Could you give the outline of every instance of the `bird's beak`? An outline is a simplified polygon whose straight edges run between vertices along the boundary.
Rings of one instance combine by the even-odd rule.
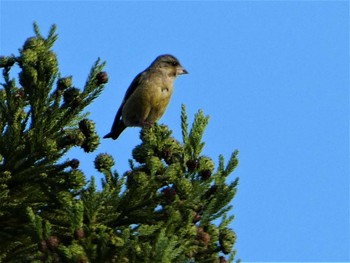
[[[188,71],[185,69],[181,67],[180,66],[177,70],[177,75],[186,74],[188,74]]]

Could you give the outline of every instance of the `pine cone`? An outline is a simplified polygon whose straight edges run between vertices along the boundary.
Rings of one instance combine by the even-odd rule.
[[[25,96],[25,94],[24,89],[18,89],[15,94],[15,98],[19,99],[23,99]]]
[[[107,73],[103,71],[104,72],[99,72],[96,76],[98,86],[99,85],[103,84],[108,83],[108,75]]]
[[[69,162],[69,166],[73,169],[77,169],[78,168],[80,163],[78,159],[73,159]]]
[[[58,237],[56,236],[51,236],[47,238],[46,242],[48,246],[51,250],[55,250],[59,245],[60,241]]]
[[[225,258],[224,256],[220,256],[219,259],[219,263],[227,263],[228,262]]]
[[[164,196],[169,202],[173,202],[175,200],[176,194],[177,194],[175,189],[171,187],[168,187],[164,189],[163,192]]]
[[[201,215],[199,213],[195,212],[193,212],[194,214],[193,219],[193,223],[196,223],[200,221],[201,219]]]
[[[80,228],[80,229],[75,230],[74,234],[74,238],[77,240],[79,240],[85,238],[85,234],[84,230]]]
[[[208,180],[211,176],[211,171],[208,169],[206,169],[204,170],[199,173],[200,177],[204,180]]]
[[[200,228],[197,228],[197,235],[196,240],[200,241],[199,242],[199,244],[204,244],[205,248],[206,247],[208,246],[210,241],[210,237],[209,233],[205,232],[203,228],[202,227],[198,227]]]
[[[194,172],[198,167],[198,160],[188,160],[186,163],[186,165],[188,169],[189,172]]]

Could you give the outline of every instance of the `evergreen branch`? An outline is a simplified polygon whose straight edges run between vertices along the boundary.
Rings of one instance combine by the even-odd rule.
[[[56,25],[52,25],[49,32],[48,36],[46,40],[47,45],[50,49],[52,47],[58,38],[58,35],[56,33],[57,27]]]
[[[225,166],[224,161],[224,156],[220,154],[219,157],[219,163],[217,171],[220,175],[221,174],[224,172],[224,164]]]
[[[102,70],[105,65],[105,62],[101,63],[99,58],[92,67],[84,88],[82,92],[78,91],[77,95],[66,101],[57,111],[61,112],[57,122],[51,129],[56,130],[62,127],[70,126],[74,126],[84,117],[80,114],[84,108],[85,108],[103,91],[104,85],[98,85],[96,77],[98,73]],[[74,91],[72,89],[65,92]]]
[[[232,206],[230,205],[226,206],[222,208],[220,208],[217,212],[213,212],[215,211],[215,209],[211,212],[212,214],[207,218],[208,222],[212,222],[228,213],[232,208]]]
[[[186,107],[183,103],[181,106],[181,123],[182,133],[183,143],[186,147],[189,138],[188,137],[188,120],[186,111]]]
[[[232,173],[234,169],[238,166],[238,161],[237,156],[239,152],[236,149],[232,154],[228,163],[224,171],[224,176],[227,176]]]
[[[209,116],[204,116],[203,110],[199,110],[195,117],[189,136],[189,143],[191,147],[192,154],[192,158],[194,159],[198,158],[205,144],[202,141],[201,143],[204,132],[205,129],[208,124],[209,120]]]
[[[100,95],[108,78],[103,69],[106,64],[99,59],[93,64],[83,89],[79,90],[72,85],[72,76],[61,77],[56,56],[51,49],[57,39],[56,26],[51,27],[47,39],[41,35],[38,25],[34,23],[35,36],[27,39],[18,57],[0,57],[0,67],[4,68],[0,94],[0,217],[0,262],[30,262],[131,262],[218,262],[221,254],[234,256],[235,233],[227,227],[234,217],[227,216],[232,207],[231,201],[237,192],[238,178],[229,184],[226,177],[238,166],[238,150],[234,152],[225,166],[223,155],[219,155],[219,164],[214,174],[215,164],[210,157],[201,155],[204,146],[203,137],[209,118],[199,109],[189,130],[185,104],[181,108],[182,144],[172,137],[172,132],[166,125],[157,125],[141,131],[141,144],[134,148],[130,162],[130,170],[122,176],[112,169],[115,160],[108,154],[99,154],[95,160],[95,168],[104,175],[101,189],[96,188],[94,176],[88,184],[85,175],[79,168],[79,161],[75,159],[57,162],[72,146],[80,146],[87,152],[95,150],[99,142],[94,122],[85,118],[84,108]],[[10,80],[9,71],[15,62],[20,66],[19,82],[22,88],[17,88],[15,80]],[[220,225],[216,224],[216,219],[221,219]]]
[[[40,32],[40,29],[37,23],[38,22],[34,22],[33,24],[34,32],[35,33],[37,37],[43,38]]]
[[[107,62],[100,62],[102,61],[99,57],[96,62],[94,64],[91,69],[87,80],[83,90],[81,94],[82,104],[83,107],[85,107],[91,103],[94,99],[98,97],[103,90],[104,86],[102,83],[102,85],[98,83],[97,78],[97,74],[101,72],[105,66]]]
[[[230,216],[228,217],[226,213],[223,217],[221,222],[219,226],[220,229],[225,228],[227,228],[232,221],[234,220],[234,216]]]

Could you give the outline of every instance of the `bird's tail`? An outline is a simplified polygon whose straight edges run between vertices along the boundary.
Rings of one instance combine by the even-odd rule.
[[[110,132],[103,137],[104,138],[113,138],[111,139],[116,140],[125,129],[127,126],[126,127],[124,123],[121,119],[117,124],[112,126],[111,132]]]

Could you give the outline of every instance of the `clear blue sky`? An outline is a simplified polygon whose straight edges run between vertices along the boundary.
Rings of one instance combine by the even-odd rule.
[[[37,20],[43,34],[47,34],[50,25],[54,23],[58,26],[59,39],[54,48],[58,56],[62,75],[73,75],[75,86],[83,86],[90,68],[98,56],[106,61],[110,80],[103,94],[88,108],[101,136],[108,132],[125,91],[135,75],[147,67],[158,54],[169,53],[176,55],[190,74],[178,77],[175,84],[175,92],[165,115],[160,121],[173,129],[175,137],[181,140],[180,119],[180,105],[186,103],[190,119],[200,108],[212,117],[205,135],[206,146],[203,152],[216,160],[221,152],[227,159],[235,148],[239,150],[240,166],[230,178],[240,177],[239,192],[233,203],[236,218],[232,225],[238,235],[237,257],[245,261],[350,261],[349,245],[349,3],[345,1],[272,1],[168,2],[162,1],[140,2],[86,1],[2,1],[0,7],[1,55],[17,54],[25,39],[33,34],[32,22]],[[94,170],[92,161],[98,153],[107,152],[115,156],[117,169],[121,172],[127,171],[132,148],[139,143],[139,128],[127,129],[117,141],[103,140],[98,150],[86,156],[80,149],[73,150],[69,156],[81,158],[82,168],[88,176],[99,174]]]

